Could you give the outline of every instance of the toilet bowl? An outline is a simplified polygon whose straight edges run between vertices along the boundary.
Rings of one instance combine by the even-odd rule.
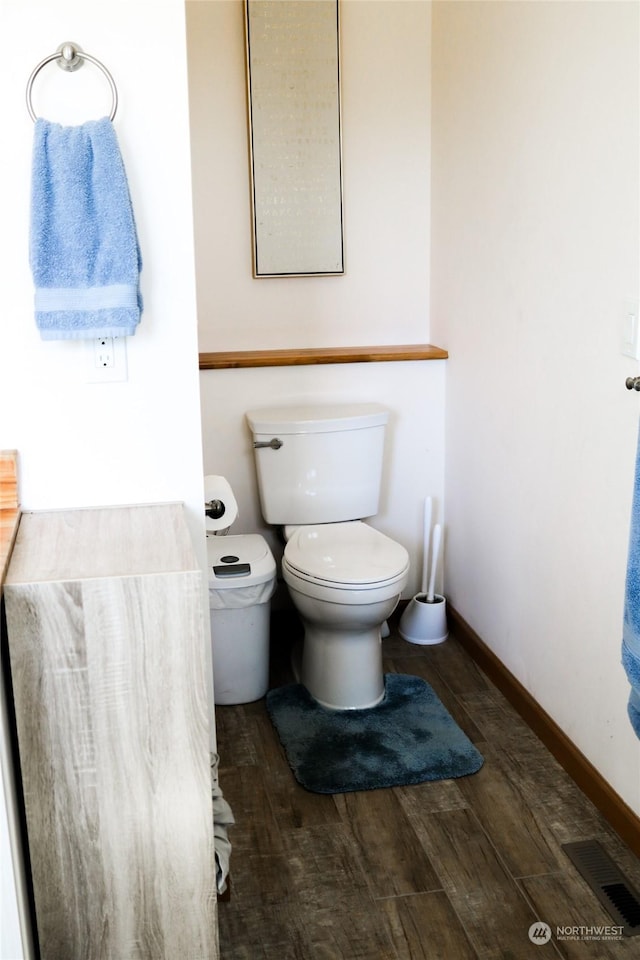
[[[282,572],[292,600],[304,624],[304,640],[298,679],[320,704],[333,709],[361,709],[375,706],[384,696],[381,643],[381,625],[395,609],[407,580],[409,563],[407,551],[393,540],[361,521],[285,528],[286,543],[282,565]]]
[[[327,708],[339,710],[362,709],[374,706],[384,698],[381,640],[381,628],[400,600],[409,572],[409,555],[404,547],[363,521],[377,513],[383,460],[383,438],[389,412],[378,404],[295,406],[251,411],[246,414],[252,433],[263,519],[283,528],[286,543],[282,561],[282,575],[305,629],[298,678],[314,699]]]

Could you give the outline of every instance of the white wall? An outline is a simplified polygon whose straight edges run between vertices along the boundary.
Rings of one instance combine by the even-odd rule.
[[[243,0],[187,0],[192,127],[194,132],[193,161],[200,350],[205,351],[424,342],[428,336],[429,98],[430,4],[411,0],[343,0],[341,4],[341,62],[346,270],[344,277],[252,279],[244,24]]]
[[[341,4],[341,57],[346,273],[343,277],[252,279],[244,24],[242,0],[190,0],[187,5],[198,304],[200,349],[204,351],[429,342],[429,217],[430,3],[409,0],[343,0]],[[229,478],[239,503],[240,517],[232,532],[265,532],[277,552],[277,541],[260,519],[251,448],[243,414],[249,407],[312,398],[319,400],[374,400],[388,404],[393,414],[388,440],[381,512],[371,523],[406,545],[412,557],[412,573],[405,592],[408,597],[419,590],[422,554],[422,513],[424,496],[433,495],[443,510],[444,442],[444,382],[446,361],[431,361],[201,372],[201,387],[205,472],[220,473]]]
[[[202,470],[190,176],[186,48],[183,0],[158,0],[153,5],[139,0],[4,0],[0,6],[0,34],[9,41],[0,63],[0,112],[5,132],[0,190],[1,309],[0,354],[0,446],[20,451],[22,507],[27,510],[175,500],[184,501],[200,561],[205,564]],[[81,344],[40,342],[32,316],[33,287],[28,265],[29,190],[32,125],[23,101],[26,82],[34,66],[65,40],[73,40],[106,65],[116,81],[120,98],[115,124],[127,170],[144,262],[141,284],[146,307],[137,334],[128,340],[128,380],[122,384],[86,384],[87,365]],[[39,74],[34,85],[35,112],[66,124],[102,116],[110,110],[108,86],[91,75],[91,66],[67,76],[52,63]],[[10,859],[3,848],[1,859],[3,895],[11,896]],[[17,958],[16,946],[2,942],[3,957]]]
[[[181,499],[201,518],[202,488],[190,177],[190,164],[183,5],[179,0],[161,0],[152,19],[147,2],[60,0],[55,3],[17,3],[3,6],[3,35],[16,38],[2,63],[2,114],[11,135],[11,150],[5,151],[2,185],[3,293],[3,348],[0,352],[0,438],[3,446],[20,450],[22,508],[38,509]],[[115,126],[128,175],[144,263],[141,282],[145,308],[136,336],[128,339],[128,381],[101,385],[85,382],[88,367],[82,342],[41,342],[32,317],[33,286],[28,264],[29,181],[32,127],[24,102],[25,82],[35,64],[69,36],[105,63],[116,81],[120,100]],[[111,103],[107,84],[86,93],[90,67],[66,75],[52,63],[36,77],[33,105],[51,119],[72,123],[105,114]],[[60,100],[45,102],[55,82]]]
[[[626,715],[628,688],[619,660],[627,546],[639,403],[624,387],[625,377],[638,372],[638,363],[620,356],[620,323],[627,298],[638,298],[638,122],[639,58],[638,3],[435,2],[433,32],[432,329],[435,341],[448,348],[446,481],[448,540],[446,581],[452,603],[634,810],[640,814],[640,762],[637,744]]]

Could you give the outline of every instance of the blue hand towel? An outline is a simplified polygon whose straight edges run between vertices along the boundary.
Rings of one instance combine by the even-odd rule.
[[[622,652],[622,664],[626,672],[631,688],[628,706],[628,715],[635,732],[640,739],[640,436],[639,434],[636,463],[629,543],[625,595]]]
[[[40,118],[35,123],[32,175],[30,258],[35,287],[35,316],[42,340],[79,339],[133,335],[139,322],[142,308],[139,286],[141,259],[126,175],[114,128],[108,117],[68,128]]]

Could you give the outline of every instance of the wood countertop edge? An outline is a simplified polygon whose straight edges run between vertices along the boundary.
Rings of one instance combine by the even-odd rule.
[[[0,450],[0,595],[2,589],[16,537],[20,520],[20,512],[18,496],[17,455],[16,450]]]

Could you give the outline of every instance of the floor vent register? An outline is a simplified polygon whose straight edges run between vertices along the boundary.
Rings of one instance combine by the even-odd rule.
[[[602,904],[618,925],[623,926],[626,937],[640,936],[640,896],[598,841],[589,840],[563,844],[562,848]]]

